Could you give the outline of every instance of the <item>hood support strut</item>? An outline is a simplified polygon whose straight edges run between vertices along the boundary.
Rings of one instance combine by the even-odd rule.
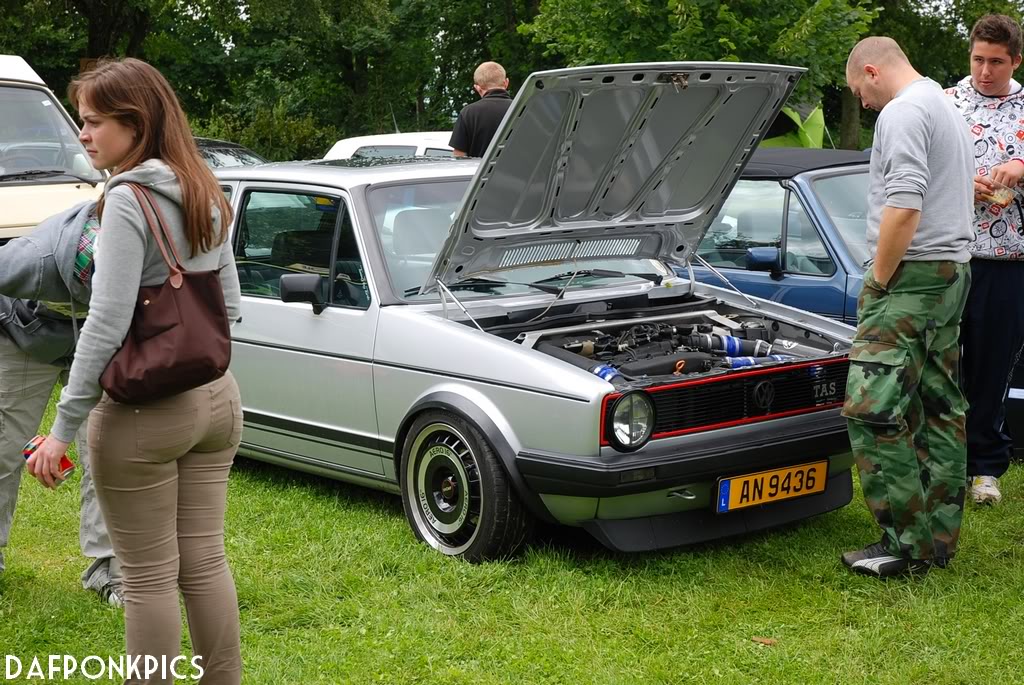
[[[443,311],[443,317],[448,320],[447,297],[449,296],[476,327],[482,332],[485,331],[472,316],[465,307],[445,284],[439,279],[435,280],[440,292]]]

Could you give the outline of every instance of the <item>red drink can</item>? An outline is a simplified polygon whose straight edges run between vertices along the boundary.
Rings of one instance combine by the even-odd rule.
[[[60,471],[60,477],[54,482],[58,486],[71,475],[75,468],[74,464],[65,453],[59,463]],[[38,449],[45,440],[45,436],[37,435],[25,444],[23,450],[23,454],[26,460]]]

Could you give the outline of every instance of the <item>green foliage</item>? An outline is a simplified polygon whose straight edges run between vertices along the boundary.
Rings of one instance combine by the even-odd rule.
[[[309,114],[289,114],[286,102],[278,101],[269,107],[253,111],[248,118],[229,113],[217,113],[206,119],[193,122],[192,127],[195,135],[238,142],[271,160],[284,160],[321,158],[340,136],[336,130],[321,125]]]
[[[717,60],[795,64],[809,68],[794,97],[799,102],[817,102],[824,87],[842,78],[847,54],[878,13],[866,0],[795,0],[784,3],[768,3],[757,0],[595,0],[583,7],[575,0],[542,0],[538,17],[531,23],[520,27],[520,31],[544,47],[545,55],[561,55],[567,63],[574,65],[611,62],[686,60]]]
[[[795,64],[808,67],[793,98],[796,105],[823,102],[827,121],[837,122],[847,51],[864,34],[889,35],[899,41],[920,71],[947,86],[967,73],[967,34],[974,21],[985,12],[1002,12],[1021,18],[1020,0],[809,0],[507,0],[247,0],[0,0],[0,52],[25,56],[58,95],[64,93],[82,58],[101,45],[118,56],[130,52],[150,61],[169,77],[197,130],[217,131],[272,156],[318,156],[339,137],[404,130],[442,130],[450,128],[460,109],[476,99],[471,87],[473,69],[489,58],[504,64],[514,91],[532,71],[571,65],[641,61],[722,60]]]
[[[79,69],[79,56],[84,54],[86,39],[85,28],[76,13],[68,9],[59,0],[0,0],[0,54],[20,55],[26,59],[37,73],[49,84],[58,96],[63,96],[66,86]]]

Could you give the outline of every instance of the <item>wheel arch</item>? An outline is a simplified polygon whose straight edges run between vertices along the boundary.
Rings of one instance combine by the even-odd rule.
[[[556,522],[545,506],[539,496],[528,487],[521,475],[516,464],[516,453],[508,439],[492,418],[477,404],[467,397],[451,391],[435,391],[423,396],[411,407],[402,421],[396,434],[394,453],[395,472],[400,484],[403,466],[402,459],[406,440],[412,424],[418,416],[432,409],[447,411],[456,414],[473,426],[487,442],[493,452],[497,455],[502,468],[522,502],[533,515],[543,521]]]

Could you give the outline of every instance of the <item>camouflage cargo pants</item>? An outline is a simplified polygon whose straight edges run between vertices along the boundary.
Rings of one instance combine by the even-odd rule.
[[[848,430],[867,505],[884,531],[883,540],[891,554],[918,559],[948,558],[954,555],[960,530],[966,485],[966,447],[965,420],[967,405],[959,383],[959,325],[970,283],[969,265],[945,261],[903,262],[883,289],[870,271],[866,272],[858,306],[859,323],[853,346],[843,415],[848,419]]]

